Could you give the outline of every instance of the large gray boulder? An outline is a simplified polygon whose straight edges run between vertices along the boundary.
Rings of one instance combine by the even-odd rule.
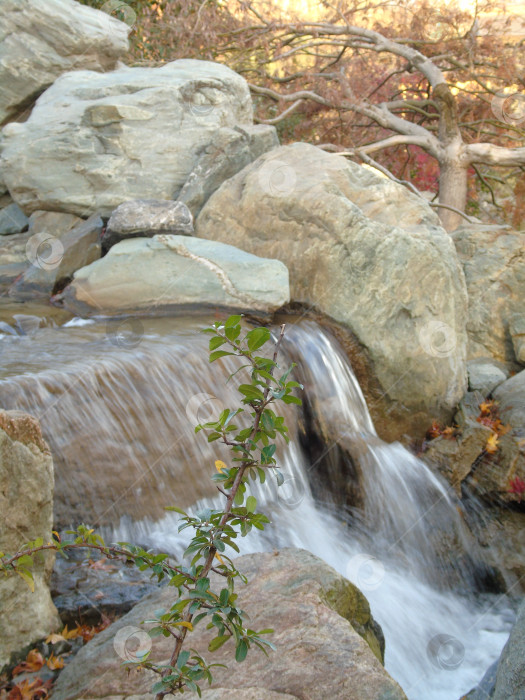
[[[12,197],[27,214],[37,209],[68,212],[84,217],[97,213],[108,216],[122,202],[132,199],[175,199],[197,162],[199,153],[212,142],[217,129],[243,124],[252,125],[253,115],[249,89],[245,80],[227,67],[216,63],[192,60],[180,60],[155,68],[122,66],[117,70],[104,74],[82,70],[64,74],[40,97],[27,122],[8,124],[3,131],[1,167],[4,179]]]
[[[236,663],[233,659],[234,646],[229,642],[210,655],[206,648],[211,637],[202,621],[188,636],[189,645],[214,663],[226,663],[229,668],[214,668],[213,673],[215,690],[204,696],[216,700],[226,698],[269,700],[274,697],[266,691],[312,700],[400,700],[405,698],[403,691],[384,669],[379,659],[382,633],[372,618],[367,600],[357,588],[317,557],[303,550],[286,549],[279,552],[250,554],[236,559],[236,566],[248,579],[248,585],[237,584],[238,605],[250,615],[249,626],[253,629],[274,628],[271,640],[278,649],[267,657],[258,650],[250,651],[245,663]],[[131,611],[85,645],[59,677],[53,696],[57,700],[126,697],[148,693],[154,680],[152,672],[128,673],[121,661],[130,656],[138,640],[148,644],[142,621],[151,618],[156,611],[168,607],[173,600],[173,589],[167,587],[150,595]],[[150,658],[165,661],[173,649],[172,642],[162,637],[155,637]],[[223,581],[214,573],[211,588],[221,590]]]
[[[272,312],[289,301],[288,269],[280,261],[257,257],[228,245],[187,236],[165,234],[147,238],[136,238],[124,240],[112,247],[105,257],[77,271],[72,282],[65,290],[61,297],[67,309],[80,314],[101,311],[110,313],[141,310],[155,311],[161,308],[173,306],[184,307],[201,306],[229,308],[250,311]]]
[[[469,296],[469,305],[467,331],[468,335],[468,358],[490,357],[507,363],[511,368],[515,368],[516,362],[525,362],[525,354],[517,357],[518,349],[513,348],[512,325],[523,327],[525,323],[524,301],[525,297],[525,231],[520,232],[492,226],[461,226],[451,234],[464,270]]]
[[[271,256],[284,262],[290,269],[291,300],[320,310],[351,329],[369,352],[378,378],[386,395],[412,409],[421,409],[436,415],[450,412],[466,389],[466,332],[467,296],[463,273],[451,240],[428,205],[405,188],[363,167],[304,143],[298,143],[266,153],[222,185],[208,200],[196,221],[196,234],[201,237],[228,242],[257,255]]]
[[[53,521],[53,494],[54,478],[52,458],[48,447],[44,440],[37,419],[22,412],[0,410],[0,551],[11,555],[26,543],[42,536],[45,542],[50,540]],[[52,602],[48,585],[55,556],[47,552],[45,558],[35,561],[33,569],[34,593],[20,576],[0,577],[0,670],[9,660],[10,654],[48,634],[61,624],[55,607]]]
[[[131,28],[108,14],[70,0],[2,0],[0,4],[0,81],[2,88],[0,95],[0,124],[4,123],[26,107],[63,73],[72,69],[105,71],[112,70],[118,61],[128,50],[128,34]]]

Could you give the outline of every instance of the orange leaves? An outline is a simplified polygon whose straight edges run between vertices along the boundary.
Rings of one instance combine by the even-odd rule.
[[[509,431],[510,427],[503,425],[499,417],[498,403],[492,400],[488,400],[483,402],[479,405],[480,413],[476,420],[492,430],[492,434],[488,439],[484,450],[489,454],[493,454],[497,452],[499,445],[499,438]]]
[[[40,700],[48,698],[52,683],[51,679],[44,682],[37,676],[33,681],[25,679],[13,686],[7,696],[7,700]],[[29,651],[26,660],[17,665],[12,672],[12,678],[23,673],[36,673],[46,664],[52,670],[61,669],[64,665],[64,661],[53,654],[46,660],[36,648]]]
[[[12,672],[12,676],[14,677],[22,673],[33,673],[38,671],[45,665],[51,670],[57,670],[64,667],[64,662],[62,657],[56,657],[53,652],[46,660],[37,649],[32,649],[28,654],[25,661],[22,662],[15,667]],[[49,636],[48,640],[54,639],[53,643],[64,640],[63,636],[54,634]]]
[[[49,680],[44,683],[38,678],[34,681],[24,680],[19,684],[15,685],[8,694],[7,700],[42,700],[48,698],[52,682]]]
[[[46,659],[46,663],[47,667],[51,670],[58,670],[64,668],[64,661],[62,657],[57,657],[52,652],[48,659]]]
[[[43,657],[37,649],[32,649],[28,654],[25,661],[22,662],[15,667],[12,673],[13,676],[19,675],[20,673],[29,672],[34,672],[40,670],[43,666],[45,662]]]
[[[442,427],[438,421],[434,420],[431,425],[426,434],[426,439],[431,440],[440,436],[444,437],[446,439],[455,439],[457,432],[457,428],[452,426]]]

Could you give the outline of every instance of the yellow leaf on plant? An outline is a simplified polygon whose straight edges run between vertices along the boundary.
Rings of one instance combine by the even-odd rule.
[[[34,580],[31,572],[26,569],[16,569],[16,572],[27,584],[33,593],[35,588]]]
[[[227,469],[227,466],[223,461],[219,460],[215,460],[215,466],[218,472],[222,473],[224,469]]]
[[[216,551],[215,556],[222,565],[225,565],[225,563],[224,561],[218,552],[217,553]]]
[[[496,452],[498,448],[499,442],[498,437],[496,433],[493,433],[488,439],[485,447],[485,451],[490,454],[492,454]]]
[[[193,630],[193,624],[187,621],[180,621],[175,623],[175,626],[181,626],[185,627],[191,631]]]

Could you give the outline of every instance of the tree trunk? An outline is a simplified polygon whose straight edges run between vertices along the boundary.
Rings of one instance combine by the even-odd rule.
[[[464,212],[467,200],[467,183],[468,163],[463,163],[458,153],[458,157],[440,163],[439,194],[439,203],[453,207],[460,211]],[[459,214],[446,208],[440,207],[439,214],[443,227],[449,232],[457,228],[465,220]]]

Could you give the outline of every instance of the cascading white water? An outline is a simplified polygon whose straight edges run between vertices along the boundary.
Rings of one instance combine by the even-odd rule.
[[[325,560],[363,590],[386,636],[386,666],[412,700],[455,700],[477,683],[505,644],[511,622],[503,599],[492,596],[482,604],[474,594],[458,596],[446,582],[449,577],[466,589],[471,577],[462,577],[466,544],[472,546],[453,497],[427,466],[397,443],[389,445],[377,438],[363,395],[347,361],[333,339],[314,323],[302,322],[288,329],[286,351],[296,360],[312,415],[330,450],[332,443],[347,451],[355,466],[363,499],[343,513],[333,504],[319,505],[314,498],[317,463],[296,438],[280,452],[280,465],[287,481],[279,490],[272,482],[257,487],[257,497],[271,515],[272,525],[262,535],[258,531],[240,542],[243,553],[284,546],[305,547]],[[229,370],[220,376],[206,364],[205,338],[197,336],[195,322],[186,327],[150,320],[139,343],[115,343],[104,322],[93,322],[83,328],[37,329],[31,337],[6,336],[2,342],[5,377],[0,383],[0,401],[5,408],[21,408],[39,415],[58,463],[57,482],[76,476],[62,494],[67,506],[82,507],[73,500],[82,474],[81,488],[102,494],[110,482],[121,523],[113,532],[115,539],[135,540],[179,555],[184,541],[176,533],[176,517],[170,514],[155,522],[139,505],[147,496],[158,506],[200,497],[199,482],[206,482],[214,458],[227,456],[194,437],[191,424],[209,418],[201,412],[218,407],[217,395],[225,405],[235,405],[234,391],[223,384]],[[295,438],[300,431],[290,411],[286,419]],[[145,459],[148,468],[125,477]],[[124,497],[108,472],[116,472]],[[20,371],[21,347],[27,353]],[[187,481],[190,485],[184,493],[179,486]],[[148,489],[151,480],[161,487]],[[96,501],[90,501],[97,518]],[[128,498],[131,490],[137,506]],[[194,506],[214,503],[209,499]]]

